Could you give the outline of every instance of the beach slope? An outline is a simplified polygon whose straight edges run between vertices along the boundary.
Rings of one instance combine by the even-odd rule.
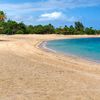
[[[40,44],[44,41],[56,39],[72,38],[87,37],[92,37],[90,36],[73,36],[53,35],[14,35],[10,36],[2,35],[0,37],[0,100],[100,100],[100,64],[82,59],[69,56],[64,56],[64,55],[51,52],[42,48],[41,48]]]

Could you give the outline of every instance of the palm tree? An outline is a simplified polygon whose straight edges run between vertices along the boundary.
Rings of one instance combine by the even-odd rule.
[[[6,16],[4,12],[2,11],[0,11],[0,21],[4,21],[6,18]]]

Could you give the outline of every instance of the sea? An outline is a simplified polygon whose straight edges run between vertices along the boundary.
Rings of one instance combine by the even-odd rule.
[[[99,62],[100,64],[100,38],[98,37],[94,38],[84,38],[70,39],[63,39],[55,40],[47,41],[45,45],[45,47],[49,49],[50,50],[54,51],[55,52],[61,53],[67,55],[75,56],[76,58],[76,56],[79,57],[93,61]]]

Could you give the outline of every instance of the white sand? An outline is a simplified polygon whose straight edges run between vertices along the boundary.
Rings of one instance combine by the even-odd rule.
[[[37,46],[43,41],[55,39],[68,38],[91,37],[92,36],[73,36],[53,35],[24,35],[2,36],[1,34],[0,39],[0,90],[0,100],[100,100],[100,64],[98,64],[78,58],[70,57],[71,56],[66,57],[60,54],[50,53],[52,52],[47,52]]]

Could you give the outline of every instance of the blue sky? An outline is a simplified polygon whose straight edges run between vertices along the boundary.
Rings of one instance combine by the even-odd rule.
[[[84,23],[85,26],[91,27],[91,26],[97,29],[100,29],[100,0],[11,0],[0,0],[0,10],[6,11],[5,12],[9,19],[15,20],[19,22],[23,21],[24,23],[29,25],[30,24],[34,25],[41,24],[48,24],[50,23],[57,27],[57,26],[61,26],[68,25],[68,26],[72,24],[76,21],[80,21]]]

